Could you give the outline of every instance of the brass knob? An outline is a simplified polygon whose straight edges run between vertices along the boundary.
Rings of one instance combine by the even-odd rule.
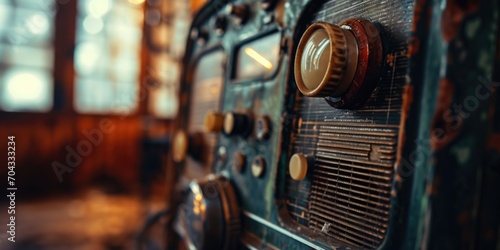
[[[204,127],[207,132],[217,133],[222,131],[224,122],[224,115],[218,112],[214,111],[208,111],[205,116],[204,119]]]
[[[356,72],[358,61],[358,47],[356,39],[350,30],[342,28],[334,24],[323,22],[316,22],[309,27],[303,35],[299,43],[295,59],[295,78],[298,89],[304,95],[312,97],[324,97],[328,96],[339,97],[347,91],[353,80]]]
[[[258,178],[263,176],[264,173],[266,168],[266,164],[265,159],[261,156],[257,156],[253,159],[252,166],[252,172],[253,176]]]
[[[189,144],[189,139],[188,135],[183,131],[181,130],[176,132],[173,138],[172,148],[172,152],[173,158],[175,162],[181,162],[185,160],[187,156],[188,152]]]
[[[304,179],[307,173],[308,168],[308,164],[307,159],[303,154],[298,153],[291,156],[289,163],[289,173],[292,179],[298,181],[300,181]]]

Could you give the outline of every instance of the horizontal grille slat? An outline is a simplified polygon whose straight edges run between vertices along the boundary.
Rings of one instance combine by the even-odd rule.
[[[316,170],[315,174],[322,174],[324,177],[325,175],[333,177],[334,178],[328,178],[334,181],[338,181],[340,177],[340,179],[346,179],[351,181],[356,181],[360,183],[364,183],[361,185],[369,185],[382,186],[382,188],[386,188],[390,187],[390,183],[383,183],[383,184],[379,182],[361,178],[351,176],[353,175],[345,175],[343,174],[320,170]],[[325,166],[317,165],[317,167],[323,167]],[[336,171],[340,172],[339,170]]]
[[[342,166],[360,169],[360,170],[364,170],[374,172],[376,172],[380,174],[384,174],[388,175],[392,174],[392,170],[390,169],[383,168],[379,168],[376,166],[368,166],[358,165],[351,163],[336,161],[332,161],[324,159],[317,157],[319,158],[315,161],[319,163],[334,164],[341,164]]]
[[[376,227],[378,231],[382,231],[386,229],[386,223],[385,225],[386,220],[383,217],[379,216],[381,217],[374,216],[370,218],[361,216],[360,214],[363,214],[362,211],[353,211],[352,209],[348,209],[347,210],[345,206],[338,206],[330,204],[320,204],[322,203],[316,205],[321,206],[322,206],[329,210],[331,209],[333,211],[337,214],[344,214],[363,221],[363,224],[367,222]],[[326,205],[331,205],[327,208]],[[343,209],[338,209],[341,208]]]
[[[364,143],[368,143],[376,145],[380,145],[395,146],[396,142],[396,140],[387,141],[381,140],[377,140],[377,138],[363,138],[355,136],[343,136],[339,134],[327,134],[329,133],[314,134],[314,131],[310,131],[310,134],[307,134],[308,130],[304,131],[300,131],[298,132],[303,132],[298,139],[302,138],[311,140],[312,139],[317,139],[320,137],[325,140],[328,139],[334,141],[353,142]]]
[[[389,213],[388,212],[381,209],[379,209],[372,207],[368,204],[362,204],[351,201],[341,197],[340,195],[334,197],[330,195],[329,198],[333,198],[337,203],[335,204],[344,204],[343,206],[346,208],[350,208],[350,206],[354,206],[352,208],[353,211],[358,211],[369,210],[378,214],[386,215]],[[325,195],[319,195],[315,197],[311,197],[314,199],[313,200],[317,198],[324,198],[327,196]]]
[[[364,236],[361,234],[351,230],[352,231],[345,230],[345,228],[338,227],[337,225],[332,226],[337,229],[339,229],[331,233],[328,234],[332,236],[332,237],[350,244],[358,246],[367,246],[367,247],[371,246],[371,244],[367,244]],[[321,229],[322,225],[320,224],[323,223],[328,223],[323,219],[322,221],[321,217],[318,217],[317,221],[314,225],[316,226],[316,229]],[[339,237],[337,236],[342,236],[343,238]],[[375,240],[371,241],[375,243]],[[316,223],[318,222],[322,222],[320,223]]]
[[[375,162],[367,160],[357,158],[347,157],[344,155],[330,153],[328,152],[321,151],[317,153],[317,157],[322,158],[320,157],[333,160],[346,161],[376,166],[389,168],[393,169],[393,164],[392,162],[388,162],[386,163],[381,161],[377,162]]]
[[[328,221],[335,222],[335,224],[342,225],[349,228],[355,229],[359,231],[364,231],[366,230],[369,235],[376,237],[379,239],[383,239],[383,233],[385,233],[385,231],[380,234],[381,233],[376,233],[373,231],[380,231],[380,228],[376,227],[370,228],[372,230],[367,230],[367,228],[366,224],[362,224],[362,222],[352,219],[347,216],[343,215],[343,213],[336,214],[335,218],[327,215],[329,211],[323,208],[318,207],[314,210],[318,210],[316,211],[311,211],[311,213],[328,220]]]
[[[378,214],[383,214],[381,215],[388,214],[384,210],[372,207],[368,204],[363,204],[358,201],[353,201],[345,199],[347,194],[337,193],[337,195],[325,194],[314,190],[310,193],[317,195],[311,202],[315,202],[317,200],[321,199],[321,202],[317,202],[322,204],[322,202],[329,203],[332,205],[338,205],[343,207],[343,208],[351,210],[355,212],[360,212],[368,210],[374,212],[373,217],[379,219]],[[332,200],[325,200],[323,199],[328,198]],[[339,198],[343,196],[345,198]]]

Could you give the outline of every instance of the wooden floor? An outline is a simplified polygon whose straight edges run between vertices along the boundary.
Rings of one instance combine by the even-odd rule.
[[[153,202],[143,202],[138,197],[122,195],[110,195],[98,190],[90,190],[74,197],[54,198],[41,201],[19,202],[16,206],[16,243],[7,240],[8,235],[6,234],[8,221],[6,204],[1,204],[3,215],[0,214],[0,225],[3,225],[0,232],[0,249],[38,249],[42,250],[49,249],[90,249],[94,250],[107,249],[134,249],[134,241],[148,211],[154,212],[160,210],[163,205],[161,201]]]

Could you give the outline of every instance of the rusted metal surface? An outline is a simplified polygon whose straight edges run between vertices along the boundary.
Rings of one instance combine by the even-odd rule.
[[[491,82],[493,71],[498,18],[498,1],[447,1],[444,10],[439,2],[417,1],[414,22],[414,35],[410,48],[410,59],[412,63],[410,70],[411,83],[415,88],[413,99],[419,101],[413,102],[406,126],[403,159],[411,158],[412,153],[419,152],[420,156],[413,166],[414,170],[411,186],[409,182],[397,191],[401,198],[404,193],[412,194],[407,204],[403,197],[400,204],[408,207],[407,237],[405,246],[415,248],[419,246],[431,249],[479,249],[481,238],[477,223],[483,211],[496,218],[491,207],[480,203],[486,183],[482,181],[486,173],[484,162],[488,135],[488,128],[492,118],[487,115],[495,95]],[[489,229],[482,234],[491,240],[493,235],[498,235],[497,231]]]
[[[462,118],[458,116],[453,118],[452,120],[446,120],[452,115],[451,113],[454,103],[452,98],[454,93],[454,84],[450,80],[445,78],[440,81],[437,100],[436,105],[436,109],[431,125],[431,136],[430,134],[431,148],[434,150],[438,150],[440,149],[449,143],[457,136],[460,131],[462,127]]]
[[[480,203],[478,210],[478,235],[475,244],[476,249],[500,249],[500,198],[497,191],[500,190],[500,99],[496,94],[494,101],[491,103],[489,113],[488,111],[489,129],[490,133],[488,137],[483,161],[484,167],[484,173],[482,178]],[[500,55],[500,32],[500,28],[497,32],[497,50],[493,75],[493,85],[500,85]]]
[[[450,42],[454,38],[455,38],[460,31],[460,27],[463,22],[465,17],[475,12],[479,9],[481,0],[446,0],[446,5],[445,9],[442,14],[441,19],[441,23],[442,35],[445,42]]]

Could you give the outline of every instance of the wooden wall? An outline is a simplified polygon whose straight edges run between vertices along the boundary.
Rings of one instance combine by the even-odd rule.
[[[139,93],[147,95],[139,104],[138,112],[126,117],[115,115],[92,115],[80,114],[75,111],[73,106],[75,73],[73,64],[75,43],[76,11],[77,1],[68,1],[59,5],[59,10],[56,16],[54,45],[55,49],[54,72],[54,104],[53,111],[48,113],[26,113],[18,112],[12,113],[0,111],[0,164],[5,167],[0,168],[0,176],[7,176],[7,136],[12,135],[16,136],[16,184],[23,197],[38,197],[50,194],[68,192],[87,187],[97,182],[104,183],[126,191],[138,191],[142,152],[142,142],[147,136],[151,137],[151,129],[142,122],[148,114],[146,109],[149,98],[146,93]],[[79,143],[87,144],[88,138],[81,132],[99,129],[103,120],[114,128],[110,133],[103,133],[103,140],[97,145],[92,144],[92,152],[82,158],[81,163],[71,169],[72,173],[63,173],[61,182],[54,171],[54,161],[67,166],[66,159],[68,152],[68,147],[77,151]],[[169,121],[155,120],[162,135],[169,133],[170,128]],[[143,48],[140,79],[144,79],[144,71],[147,55]],[[145,87],[140,90],[146,91]]]
[[[5,162],[4,166],[7,166],[7,136],[14,135],[16,144],[16,181],[22,192],[28,195],[42,195],[52,193],[60,193],[86,187],[97,182],[110,182],[108,184],[127,191],[134,191],[138,189],[143,135],[143,128],[140,116],[126,118],[101,116],[66,116],[54,114],[45,115],[31,114],[8,114],[2,113],[0,117],[0,143],[0,155],[6,156],[0,162]],[[93,144],[82,131],[100,131],[100,125],[104,120],[112,129],[110,133],[102,132],[102,141],[96,136]],[[72,150],[81,157],[81,163],[76,162],[74,157],[69,157],[69,164],[66,159]],[[58,180],[58,175],[54,169],[58,162],[64,166],[56,168],[61,173],[62,181]],[[7,175],[7,167],[0,169],[3,177]],[[89,144],[91,148],[87,148]]]

